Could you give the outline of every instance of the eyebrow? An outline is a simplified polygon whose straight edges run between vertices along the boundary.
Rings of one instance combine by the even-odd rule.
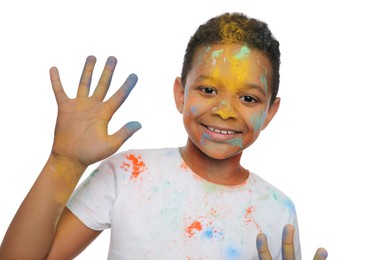
[[[208,76],[204,75],[200,75],[196,80],[196,81],[200,81],[207,80],[211,81],[217,84],[221,84],[219,80],[215,78]]]
[[[264,97],[265,95],[266,97],[267,93],[261,86],[254,84],[246,84],[249,89],[255,89],[259,91]]]
[[[247,84],[245,84],[245,89],[254,89],[258,91],[264,96],[266,96],[268,93],[259,85],[251,83]],[[219,85],[221,85],[222,84],[219,79],[214,78],[209,76],[204,75],[200,75],[196,80],[197,81],[202,81],[207,80],[211,81],[216,84]]]

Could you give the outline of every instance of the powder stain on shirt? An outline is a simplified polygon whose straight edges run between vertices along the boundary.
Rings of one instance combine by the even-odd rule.
[[[141,156],[136,156],[133,154],[129,154],[125,157],[132,163],[123,162],[123,163],[120,167],[126,171],[127,171],[132,167],[131,177],[129,178],[133,179],[136,179],[140,174],[146,170],[146,167],[144,162],[143,161]]]
[[[189,167],[188,166],[185,161],[183,161],[180,166],[180,168],[184,170],[184,171],[188,170]]]
[[[239,256],[239,253],[237,249],[230,246],[226,248],[226,255],[228,258],[229,259],[235,258]]]
[[[194,221],[193,223],[189,225],[186,229],[186,233],[187,233],[189,238],[193,237],[196,233],[196,231],[200,231],[202,230],[202,226],[200,221]]]
[[[256,207],[251,205],[245,209],[245,213],[243,217],[245,223],[251,223],[260,231],[258,232],[262,232],[260,225],[255,221],[253,217],[253,213],[255,213],[256,209]]]

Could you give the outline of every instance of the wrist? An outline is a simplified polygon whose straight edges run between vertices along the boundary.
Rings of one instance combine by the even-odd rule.
[[[68,175],[72,174],[75,175],[79,175],[80,178],[81,176],[86,169],[88,165],[85,165],[75,160],[73,160],[69,158],[55,154],[55,153],[51,152],[47,164],[48,164],[52,167],[54,171],[62,174],[64,173]]]

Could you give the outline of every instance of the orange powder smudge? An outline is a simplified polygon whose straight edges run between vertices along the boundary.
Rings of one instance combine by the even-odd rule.
[[[180,166],[181,169],[186,170],[188,169],[188,164],[187,166],[186,162],[182,162]]]
[[[244,217],[244,221],[247,223],[251,223],[260,231],[258,232],[262,232],[262,230],[260,226],[252,217],[252,213],[256,211],[256,208],[253,206],[249,206],[245,211],[246,213]]]
[[[253,206],[251,206],[246,209],[246,213],[247,215],[252,214],[255,209],[255,207]]]
[[[201,232],[202,228],[201,222],[197,221],[194,221],[191,225],[186,228],[186,232],[188,233],[189,238],[190,238],[195,235],[196,231],[196,230]]]
[[[146,168],[141,156],[136,157],[134,154],[128,154],[126,158],[132,163],[130,163],[124,162],[120,167],[126,171],[130,169],[132,165],[132,168],[131,179],[136,179]]]

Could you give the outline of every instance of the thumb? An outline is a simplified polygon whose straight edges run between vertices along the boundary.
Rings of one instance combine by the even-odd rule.
[[[119,149],[130,137],[142,127],[140,123],[136,121],[131,121],[133,122],[129,122],[126,124],[119,130],[115,133],[109,137],[109,144],[115,151]]]

